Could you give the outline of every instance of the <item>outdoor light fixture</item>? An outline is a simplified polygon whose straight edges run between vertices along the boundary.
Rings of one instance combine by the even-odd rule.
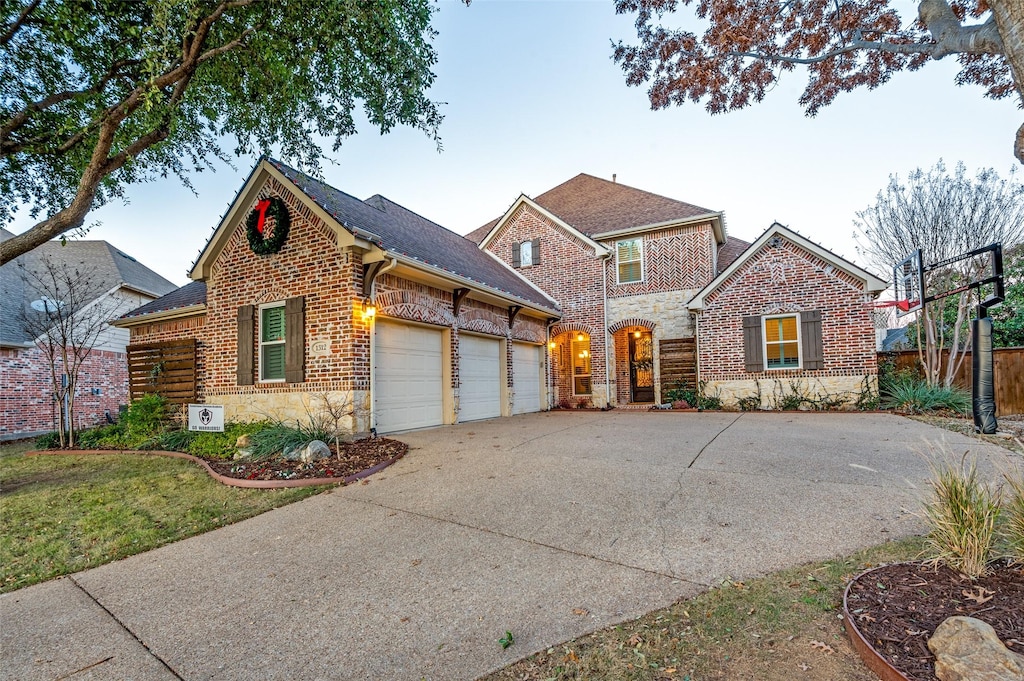
[[[637,330],[635,331],[634,332],[634,337],[636,338],[640,338],[641,334],[641,331]]]
[[[580,333],[579,333],[577,337],[577,341],[581,343],[584,339],[584,334]]]
[[[376,307],[373,303],[368,300],[363,300],[363,314],[364,318],[369,319],[375,317],[376,313]]]
[[[553,350],[556,348],[556,344],[555,341],[550,341],[548,345],[549,345],[549,349]]]

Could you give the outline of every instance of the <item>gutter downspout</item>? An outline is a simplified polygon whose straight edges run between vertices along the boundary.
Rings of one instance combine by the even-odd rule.
[[[611,407],[610,379],[609,346],[608,339],[609,339],[607,319],[607,307],[608,303],[607,286],[607,265],[608,261],[611,256],[611,251],[609,251],[601,256],[602,277],[603,311],[603,324],[602,333],[604,341],[604,355],[606,387],[606,407]]]
[[[376,315],[370,319],[369,332],[369,388],[368,392],[369,408],[369,420],[368,424],[371,434],[376,435],[376,428],[374,402],[375,376],[375,355],[374,351],[375,343],[375,331]],[[398,263],[397,258],[390,257],[390,263],[386,265],[379,270],[371,283],[370,294],[370,298],[371,302],[375,301],[376,285],[377,278],[396,267]],[[384,256],[389,257],[386,251],[384,251]]]

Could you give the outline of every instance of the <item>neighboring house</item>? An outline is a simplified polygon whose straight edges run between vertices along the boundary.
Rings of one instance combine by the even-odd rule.
[[[125,312],[174,290],[175,285],[105,241],[68,241],[65,245],[53,240],[0,267],[0,317],[0,440],[28,437],[55,429],[60,405],[55,403],[49,361],[32,336],[19,322],[23,311],[39,310],[46,305],[46,293],[38,290],[24,276],[22,267],[29,270],[38,269],[44,261],[80,268],[87,273],[97,293],[88,304],[90,308],[102,310],[113,319]],[[105,421],[106,413],[117,415],[119,406],[127,403],[128,378],[125,349],[129,339],[128,331],[111,326],[100,332],[80,373],[75,403],[76,426],[86,427]],[[0,229],[0,242],[14,236],[10,231]]]
[[[871,301],[883,282],[777,224],[753,245],[726,235],[724,214],[583,174],[533,199],[521,195],[502,216],[463,238],[379,195],[362,202],[271,159],[258,163],[194,265],[191,284],[122,317],[116,324],[132,330],[132,342],[151,348],[180,339],[194,339],[198,400],[225,406],[226,419],[306,419],[323,397],[352,406],[350,429],[385,432],[542,410],[555,406],[649,405],[662,401],[670,388],[707,379],[730,395],[743,393],[721,382],[772,377],[827,379],[829,388],[875,377]],[[758,344],[764,366],[745,365],[743,317],[778,315],[783,340]],[[794,365],[786,319],[820,327],[823,353],[798,349]],[[759,277],[764,288],[742,306],[734,293]],[[784,276],[759,274],[777,262]],[[862,351],[862,336],[872,340],[872,356]]]

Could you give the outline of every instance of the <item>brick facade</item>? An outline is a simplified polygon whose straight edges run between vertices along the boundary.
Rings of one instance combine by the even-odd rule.
[[[851,402],[865,385],[873,385],[877,377],[874,330],[871,315],[873,307],[872,298],[861,281],[784,237],[770,239],[759,251],[750,256],[733,274],[705,298],[705,306],[698,319],[698,346],[700,379],[707,382],[708,392],[717,392],[728,403],[735,404],[739,398],[760,394],[762,407],[771,407],[781,391],[801,390],[812,396],[844,396]],[[807,311],[820,309],[823,369],[770,370],[754,373],[746,372],[742,321],[744,317]]]
[[[0,372],[5,388],[0,394],[0,439],[11,439],[55,430],[59,423],[59,405],[53,400],[53,387],[49,362],[44,352],[35,347],[23,349],[0,348]],[[126,353],[103,350],[93,350],[80,369],[74,409],[76,427],[82,429],[105,423],[107,411],[116,419],[120,406],[128,403],[128,384]],[[62,365],[58,362],[57,370],[59,375]]]

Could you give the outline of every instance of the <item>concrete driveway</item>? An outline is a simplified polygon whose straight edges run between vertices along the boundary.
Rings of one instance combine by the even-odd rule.
[[[886,541],[922,529],[914,514],[929,465],[919,453],[941,440],[958,455],[969,449],[988,461],[1003,459],[1005,451],[895,416],[848,414],[553,413],[466,424],[405,434],[412,450],[404,460],[365,483],[339,489],[240,523],[125,560],[0,597],[0,679],[471,679],[537,650],[695,594],[727,576],[744,578]],[[514,632],[516,644],[504,652],[496,641],[507,630]]]

